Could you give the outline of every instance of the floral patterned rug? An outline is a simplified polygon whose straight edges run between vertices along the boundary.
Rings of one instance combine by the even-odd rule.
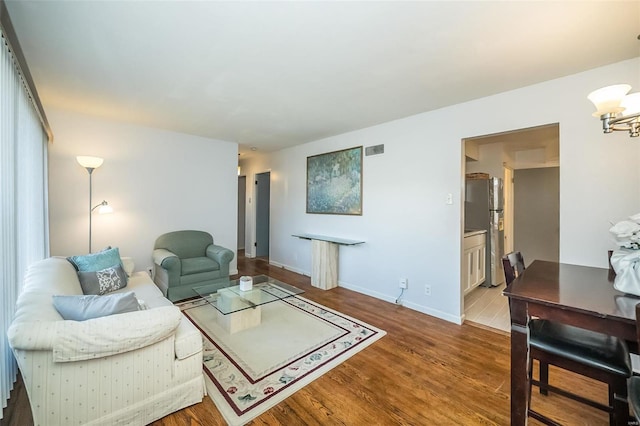
[[[262,322],[258,326],[232,334],[225,331],[217,320],[218,312],[201,299],[197,299],[179,304],[184,314],[202,331],[204,344],[204,369],[208,393],[228,423],[233,426],[244,424],[277,404],[304,386],[382,337],[387,333],[381,330],[301,297],[298,296],[261,306]]]

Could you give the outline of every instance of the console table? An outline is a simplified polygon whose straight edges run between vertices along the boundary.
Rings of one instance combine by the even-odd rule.
[[[326,290],[336,287],[338,284],[338,249],[340,245],[350,246],[364,243],[364,241],[357,240],[353,240],[313,234],[294,234],[291,236],[312,241],[312,263],[311,284],[315,287]]]

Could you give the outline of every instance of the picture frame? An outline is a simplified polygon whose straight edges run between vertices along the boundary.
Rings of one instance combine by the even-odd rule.
[[[307,176],[306,213],[313,214],[362,215],[362,171],[363,147],[359,146],[307,157]]]

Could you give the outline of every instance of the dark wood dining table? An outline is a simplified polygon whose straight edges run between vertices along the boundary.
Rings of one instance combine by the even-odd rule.
[[[637,352],[637,341],[635,311],[635,305],[640,302],[640,298],[624,294],[613,287],[614,274],[608,269],[536,260],[502,292],[509,298],[511,315],[511,426],[525,425],[527,421],[530,386],[528,372],[528,321],[533,316],[557,321],[625,339],[633,350]]]

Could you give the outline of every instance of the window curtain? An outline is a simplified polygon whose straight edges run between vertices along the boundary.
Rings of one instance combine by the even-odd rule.
[[[2,39],[0,45],[0,324],[2,328],[0,339],[0,396],[2,400],[2,409],[6,407],[9,395],[17,376],[17,366],[5,334],[15,314],[15,304],[20,291],[25,271],[30,263],[48,256],[47,167],[47,137],[31,95],[3,33],[0,28]]]

